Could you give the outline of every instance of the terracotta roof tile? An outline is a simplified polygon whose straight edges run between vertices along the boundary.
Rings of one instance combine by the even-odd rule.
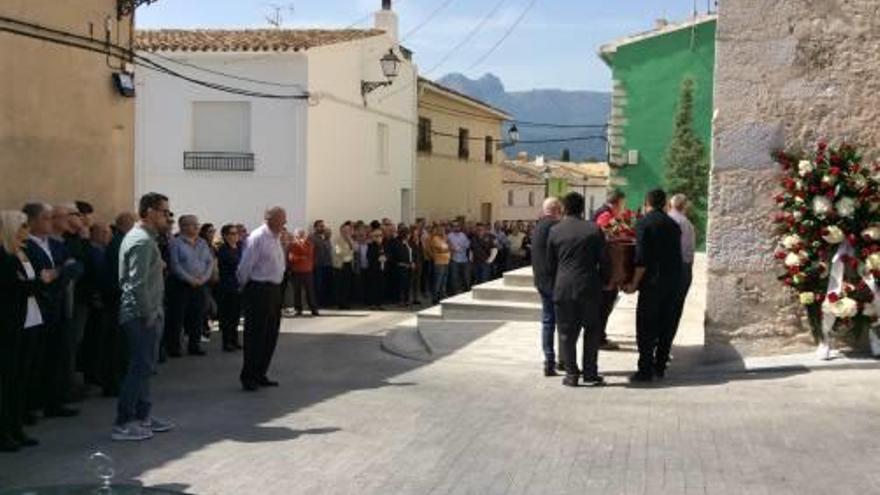
[[[234,30],[204,29],[194,30],[163,29],[159,30],[137,30],[135,40],[135,49],[149,51],[290,51],[305,50],[316,47],[358,40],[383,34],[381,30],[342,29],[338,30],[307,29],[301,30],[277,29],[244,29]]]

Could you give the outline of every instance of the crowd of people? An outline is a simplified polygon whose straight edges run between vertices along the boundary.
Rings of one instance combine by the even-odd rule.
[[[584,218],[584,197],[577,193],[570,193],[561,201],[548,197],[543,206],[543,214],[534,231],[532,264],[537,288],[542,299],[542,343],[545,376],[557,376],[557,371],[564,371],[563,386],[578,386],[579,380],[590,386],[603,386],[605,381],[598,368],[599,348],[613,349],[618,347],[607,339],[606,328],[620,291],[630,294],[638,292],[636,316],[636,338],[639,355],[638,370],[629,378],[632,383],[645,383],[664,378],[669,361],[672,344],[677,331],[692,280],[695,242],[695,231],[686,214],[688,206],[687,198],[679,194],[669,199],[661,188],[648,193],[630,237],[620,239],[618,225],[628,218],[636,218],[624,206],[625,194],[616,191],[609,195],[609,201],[588,220]],[[634,243],[633,272],[622,278],[613,272],[625,266],[620,257],[626,250],[617,250],[618,263],[612,263],[611,247],[613,243]],[[583,333],[581,367],[578,369],[576,344]],[[559,356],[555,352],[554,335],[558,336]]]
[[[390,219],[343,222],[334,236],[323,220],[314,221],[309,232],[299,227],[289,232],[283,208],[268,210],[265,224],[250,233],[243,224],[227,224],[218,229],[192,215],[181,215],[175,223],[167,197],[151,192],[140,199],[138,214],[122,213],[110,225],[97,221],[93,206],[83,201],[62,205],[29,203],[20,210],[0,212],[0,341],[0,451],[14,451],[39,444],[24,429],[45,418],[78,416],[79,411],[72,406],[96,386],[104,396],[118,397],[117,416],[111,436],[117,440],[144,440],[175,425],[151,415],[149,382],[158,362],[187,355],[203,357],[213,321],[217,321],[223,352],[244,351],[241,384],[246,391],[279,385],[267,376],[282,317],[299,317],[307,309],[315,317],[328,308],[364,307],[376,310],[434,303],[530,263],[534,222],[497,222],[491,225],[459,219],[429,223],[420,219],[411,225],[393,223]],[[244,342],[238,341],[242,316],[244,320]]]

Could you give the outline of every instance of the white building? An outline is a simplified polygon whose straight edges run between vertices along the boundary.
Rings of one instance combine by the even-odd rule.
[[[236,94],[206,87],[160,71],[142,70],[137,73],[135,188],[137,195],[153,190],[168,195],[175,213],[196,213],[204,223],[242,222],[251,227],[260,223],[266,207],[279,204],[288,210],[289,226],[304,226],[320,218],[337,227],[344,220],[385,218],[412,221],[417,112],[416,101],[416,70],[407,51],[397,45],[397,18],[387,0],[376,16],[376,29],[363,30],[158,30],[137,32],[137,52],[188,78],[264,94],[310,96],[306,99],[269,98]],[[362,95],[362,81],[387,81],[379,61],[391,50],[400,61],[398,76],[389,84]]]

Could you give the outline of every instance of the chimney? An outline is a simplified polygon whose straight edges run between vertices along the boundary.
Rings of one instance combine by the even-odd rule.
[[[664,28],[668,26],[670,22],[666,19],[664,18],[660,18],[655,21],[655,28],[659,30]]]
[[[380,11],[376,12],[375,17],[375,28],[386,32],[392,39],[396,43],[399,37],[398,16],[392,9],[392,0],[382,0],[382,7]]]

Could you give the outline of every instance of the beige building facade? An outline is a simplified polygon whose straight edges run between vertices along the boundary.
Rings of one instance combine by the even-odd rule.
[[[109,39],[114,45],[129,46],[133,23],[132,15],[118,16],[118,0],[82,0],[60,2],[56,0],[3,0],[0,4],[0,15],[15,21],[0,21],[0,159],[0,208],[20,208],[24,202],[37,200],[55,203],[85,200],[93,203],[100,218],[108,218],[120,211],[133,209],[134,99],[122,96],[113,82],[113,74],[125,70],[120,51],[107,56],[104,40]],[[64,44],[71,42],[81,45],[78,49]],[[42,28],[50,28],[61,33],[52,33]]]
[[[875,70],[880,64],[880,34],[875,0],[728,0],[721,3],[719,9],[714,102],[713,155],[710,190],[708,247],[709,273],[707,317],[707,344],[732,344],[741,351],[771,351],[810,341],[808,328],[799,318],[800,312],[791,292],[784,290],[777,279],[778,265],[773,257],[775,242],[771,220],[779,170],[769,154],[778,149],[812,149],[819,140],[855,142],[875,160],[880,141],[880,81]]]
[[[569,192],[577,192],[584,196],[587,216],[592,216],[593,212],[605,203],[611,183],[610,168],[607,163],[581,163],[554,161],[544,161],[542,157],[528,162],[528,157],[518,157],[518,159],[505,161],[503,165],[502,195],[503,201],[499,221],[533,221],[540,217],[543,202],[549,194],[562,195]],[[545,172],[550,174],[545,178]]]
[[[430,221],[464,217],[475,221],[490,222],[501,218],[503,173],[501,164],[504,158],[501,148],[503,122],[513,118],[505,112],[479,100],[464,95],[420,77],[418,95],[418,117],[417,160],[415,180],[416,216]]]

